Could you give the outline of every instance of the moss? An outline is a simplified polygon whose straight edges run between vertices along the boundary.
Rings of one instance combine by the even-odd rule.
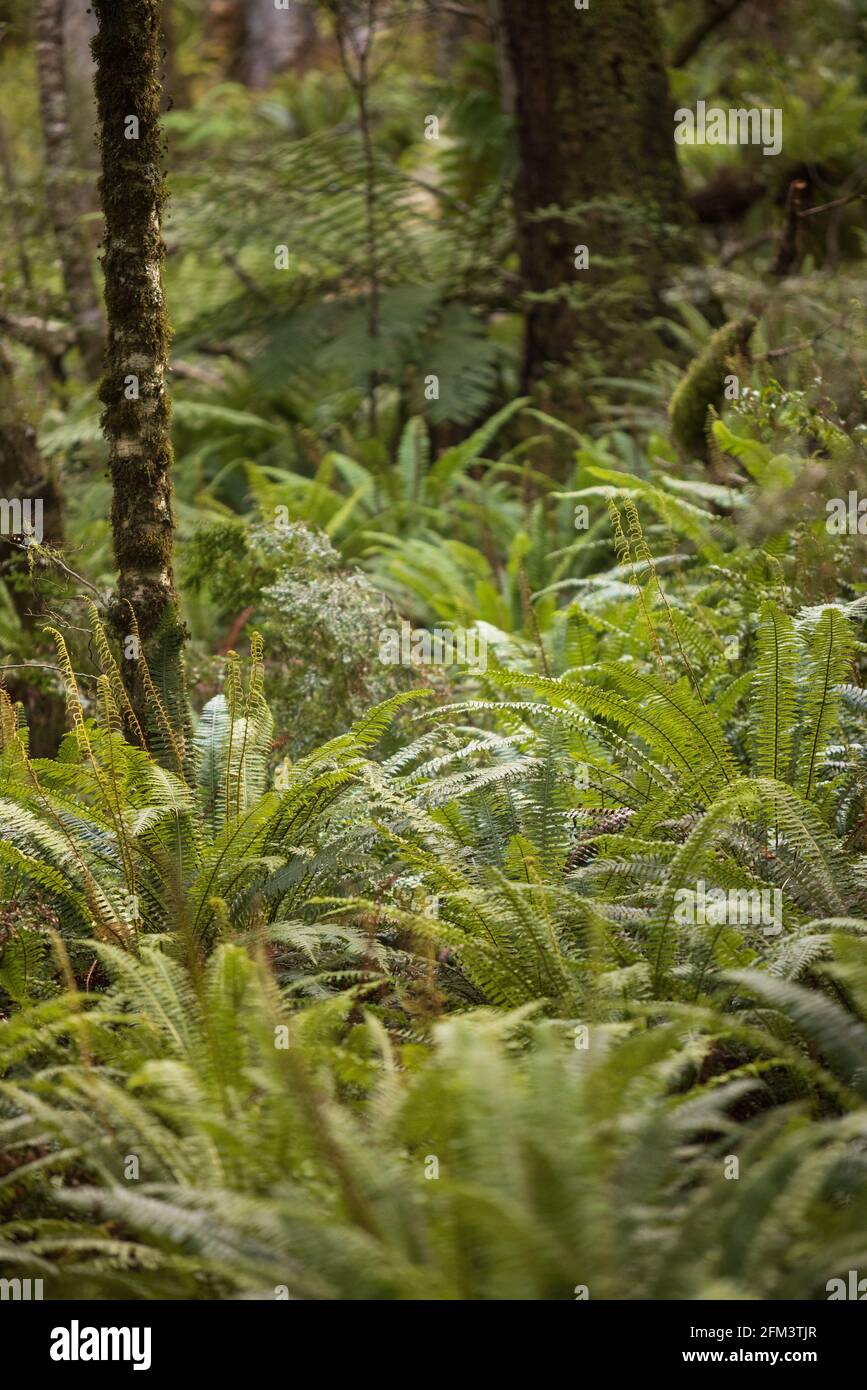
[[[719,409],[723,403],[726,376],[729,372],[732,357],[745,351],[756,325],[754,316],[728,322],[715,333],[699,355],[695,359],[675,391],[669,409],[672,437],[679,451],[686,460],[699,459],[707,461],[707,419],[710,408]]]
[[[527,385],[533,385],[548,364],[583,360],[584,377],[604,370],[626,375],[643,355],[642,336],[655,312],[671,266],[694,259],[692,223],[675,151],[673,114],[658,22],[652,0],[607,0],[580,12],[561,0],[501,0],[518,87],[518,134],[521,156],[517,187],[522,272],[530,293],[526,361]],[[572,268],[577,243],[590,248],[590,269],[576,274]]]
[[[128,602],[134,606],[147,655],[158,636],[164,645],[167,624],[181,634],[172,569],[173,541],[170,412],[165,380],[171,334],[164,303],[162,271],[165,252],[160,223],[167,195],[163,169],[164,146],[160,120],[161,78],[160,0],[93,0],[99,28],[93,44],[101,167],[100,192],[105,218],[103,265],[108,328],[106,367],[100,390],[113,489],[112,522],[115,556],[119,571],[118,600],[113,611],[113,628],[119,637],[129,632]],[[135,666],[127,663],[124,673],[137,706],[138,680]],[[138,400],[126,399],[127,376],[139,377]],[[138,139],[126,139],[128,117],[138,119]]]

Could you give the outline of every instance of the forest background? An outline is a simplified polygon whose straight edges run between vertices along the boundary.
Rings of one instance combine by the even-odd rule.
[[[867,2],[790,0],[532,0],[128,0],[0,3],[0,1086],[0,1268],[44,1281],[51,1298],[838,1298],[867,1278],[867,805],[864,195],[867,184]],[[738,141],[702,139],[683,116],[744,112]],[[777,122],[774,149],[748,111]]]

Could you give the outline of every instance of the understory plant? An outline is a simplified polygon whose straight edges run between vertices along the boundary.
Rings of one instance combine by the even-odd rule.
[[[194,718],[143,664],[148,737],[133,714],[96,607],[89,608],[93,671],[53,632],[71,725],[56,759],[31,758],[22,713],[0,692],[0,1007],[0,1266],[46,1279],[49,1296],[224,1298],[812,1298],[864,1256],[867,1018],[861,597],[805,604],[787,552],[714,545],[714,514],[694,501],[667,512],[668,528],[690,527],[693,541],[657,558],[648,539],[669,502],[650,482],[628,488],[617,478],[606,493],[616,567],[591,574],[545,624],[492,642],[488,661],[448,703],[404,688],[295,761],[285,755],[265,695],[264,643],[254,634],[248,658],[225,657],[224,686]]]

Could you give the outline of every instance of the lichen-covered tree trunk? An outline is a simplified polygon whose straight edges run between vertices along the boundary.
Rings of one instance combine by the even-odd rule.
[[[79,152],[84,142],[87,151],[95,153],[95,131],[96,117],[93,89],[93,60],[91,47],[97,26],[91,0],[66,0],[66,19],[65,28],[67,89],[69,94],[73,127]],[[189,107],[191,99],[190,80],[178,63],[180,0],[161,0],[160,9],[162,31],[163,73],[162,110]]]
[[[86,372],[95,379],[101,370],[103,339],[103,322],[94,273],[91,248],[82,219],[88,209],[84,184],[76,181],[74,174],[75,156],[70,124],[66,85],[64,32],[65,0],[39,0],[36,12],[36,48],[39,92],[46,157],[45,178],[48,201],[70,314]]]
[[[112,529],[119,580],[111,626],[124,645],[123,675],[140,722],[148,727],[142,668],[137,661],[129,612],[134,609],[146,657],[163,674],[160,685],[181,688],[180,667],[184,631],[179,619],[172,565],[174,528],[172,509],[170,406],[166,385],[169,336],[162,280],[164,253],[160,219],[166,196],[160,114],[162,60],[159,22],[160,0],[93,0],[99,27],[93,46],[102,170],[100,193],[105,216],[104,268],[108,334],[106,369],[100,392],[113,488]]]
[[[582,357],[582,377],[614,368],[623,376],[642,347],[642,330],[657,307],[669,270],[690,256],[690,218],[675,152],[673,110],[653,0],[590,0],[589,8],[577,9],[570,0],[498,0],[516,91],[520,164],[516,187],[521,266],[528,294],[525,370],[527,386],[537,384],[549,364],[562,365]]]

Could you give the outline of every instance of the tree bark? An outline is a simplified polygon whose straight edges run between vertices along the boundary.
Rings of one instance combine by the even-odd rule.
[[[99,27],[93,48],[102,168],[100,191],[105,217],[104,269],[108,330],[106,369],[100,392],[113,488],[112,529],[119,580],[111,627],[125,645],[123,673],[138,720],[146,729],[150,722],[144,690],[144,671],[137,660],[128,610],[134,610],[147,660],[167,673],[167,680],[181,688],[180,667],[184,631],[179,619],[172,564],[174,528],[172,509],[170,410],[166,377],[170,333],[165,310],[162,273],[165,250],[161,232],[161,215],[166,196],[160,114],[162,61],[159,0],[93,0]]]
[[[96,23],[90,0],[65,0],[63,32],[64,38],[67,101],[70,115],[70,124],[77,168],[93,173],[93,178],[87,180],[86,191],[88,211],[99,211],[96,184],[98,172],[98,152],[96,146],[96,114],[93,87],[94,66],[91,45],[96,32]],[[91,239],[95,245],[100,238],[95,236]]]
[[[6,194],[10,225],[12,231],[23,287],[28,291],[32,290],[33,283],[31,266],[27,250],[27,233],[22,213],[17,179],[4,123],[0,118],[0,169]]]
[[[275,75],[298,66],[310,58],[318,43],[318,34],[314,12],[309,5],[302,3],[290,3],[288,9],[275,10],[274,0],[245,0],[244,77],[250,87],[260,89],[266,87]]]
[[[47,195],[64,285],[77,342],[87,375],[95,379],[100,373],[103,341],[103,325],[89,241],[82,219],[88,209],[84,185],[75,179],[75,159],[66,88],[64,26],[65,0],[39,0],[36,15],[36,49],[39,91],[46,156],[45,178]]]
[[[520,166],[515,189],[521,265],[529,300],[525,352],[525,386],[534,387],[549,366],[569,363],[580,351],[586,376],[614,368],[622,376],[640,355],[642,327],[657,308],[670,265],[690,258],[691,220],[675,152],[673,111],[653,0],[592,0],[588,10],[578,10],[564,0],[500,0],[500,10],[516,86]],[[575,267],[577,246],[589,249],[589,269]]]
[[[178,64],[177,51],[178,43],[175,6],[174,0],[162,0],[161,7],[162,30],[165,55],[164,60],[164,96],[163,109],[170,109],[179,107],[188,108],[191,103],[190,81]]]
[[[435,68],[437,75],[446,80],[451,75],[464,47],[468,42],[489,40],[496,35],[496,14],[491,12],[489,0],[459,0],[454,5],[448,0],[425,0],[425,9],[431,38],[436,54]]]
[[[205,0],[205,38],[209,54],[216,62],[223,77],[241,80],[243,64],[245,19],[244,15],[245,5],[243,0]]]
[[[48,546],[57,547],[63,540],[62,500],[60,488],[55,475],[40,453],[34,428],[24,415],[16,396],[12,363],[4,349],[0,346],[0,493],[4,498],[37,499],[42,502],[42,539]],[[8,558],[2,569],[7,573],[10,567]],[[20,615],[25,611],[13,599]]]
[[[209,46],[224,76],[241,81],[255,89],[264,89],[276,75],[308,62],[318,46],[319,36],[314,7],[299,0],[291,0],[287,8],[275,9],[274,0],[207,0],[205,27]]]
[[[57,477],[38,449],[35,429],[23,413],[16,395],[12,362],[0,346],[0,496],[40,504],[41,543],[56,549],[63,542],[63,517],[62,496]],[[23,633],[32,634],[25,645],[38,653],[40,642],[38,617],[47,609],[39,590],[39,577],[47,571],[49,562],[36,551],[30,552],[23,546],[24,536],[4,535],[0,540],[0,576],[6,585]],[[65,727],[65,702],[58,690],[42,679],[37,665],[29,675],[26,663],[9,673],[6,682],[11,698],[24,704],[30,733],[30,750],[34,757],[54,756]]]
[[[517,99],[515,71],[511,57],[504,12],[504,0],[490,0],[490,16],[493,29],[499,81],[501,108],[503,114],[511,118],[515,116],[517,108]]]

